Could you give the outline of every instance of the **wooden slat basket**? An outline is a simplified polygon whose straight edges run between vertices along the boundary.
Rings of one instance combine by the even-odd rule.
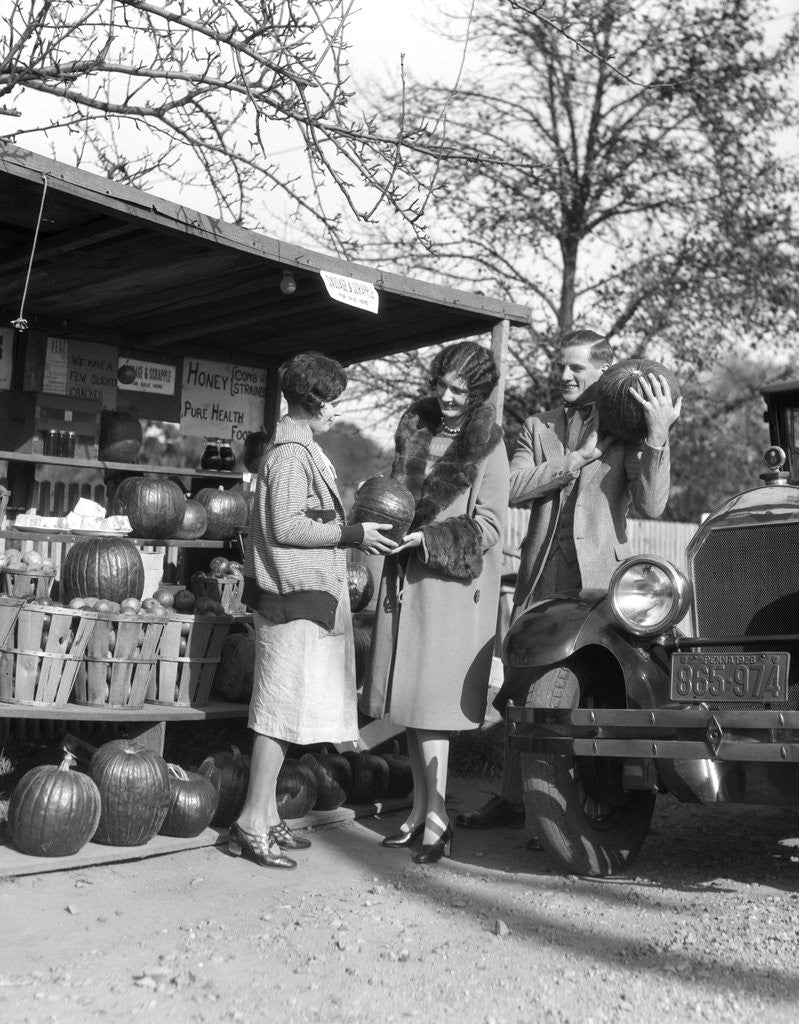
[[[244,576],[230,576],[221,577],[208,576],[204,578],[197,576],[193,577],[191,583],[191,589],[197,598],[207,597],[220,602],[226,613],[231,614],[238,614],[244,611],[242,600],[244,585]]]
[[[155,672],[146,699],[147,703],[177,706],[203,706],[207,704],[222,648],[234,619],[228,616],[198,615],[172,613],[165,623],[158,650]]]
[[[67,704],[94,624],[94,617],[90,612],[57,606],[46,606],[23,602],[13,627],[0,648],[0,702],[17,704],[59,706]]]
[[[74,701],[79,704],[128,710],[142,707],[154,674],[158,648],[165,622],[163,618],[138,614],[124,615],[109,613],[94,613],[95,621],[85,654],[76,674]]]
[[[4,566],[0,571],[3,593],[16,597],[49,597],[53,582],[56,574],[54,570],[46,570],[36,567],[15,566]]]

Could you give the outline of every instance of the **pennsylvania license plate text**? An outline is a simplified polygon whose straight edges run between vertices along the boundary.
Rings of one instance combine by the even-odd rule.
[[[671,699],[679,701],[743,701],[769,703],[787,702],[788,696],[789,655],[785,652],[751,652],[726,654],[680,653],[673,655],[671,661]]]

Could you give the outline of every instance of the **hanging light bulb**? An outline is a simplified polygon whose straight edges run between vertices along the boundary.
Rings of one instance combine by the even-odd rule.
[[[279,285],[280,289],[283,294],[289,296],[293,295],[296,292],[297,286],[296,280],[293,273],[289,270],[284,270]]]

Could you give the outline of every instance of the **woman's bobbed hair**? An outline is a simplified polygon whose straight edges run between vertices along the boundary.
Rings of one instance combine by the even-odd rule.
[[[348,379],[343,367],[335,360],[316,351],[294,355],[279,367],[279,377],[282,394],[289,404],[298,404],[315,416],[319,414],[324,403],[333,401],[341,395],[347,386]]]
[[[464,380],[468,393],[467,405],[471,407],[484,403],[492,393],[499,379],[499,374],[491,351],[474,342],[461,342],[454,345],[441,349],[432,360],[429,370],[429,379],[431,390],[435,390],[440,378],[453,371]]]

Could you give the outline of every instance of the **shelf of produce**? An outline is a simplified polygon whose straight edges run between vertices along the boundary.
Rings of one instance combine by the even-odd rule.
[[[140,709],[121,709],[98,706],[71,704],[56,706],[43,704],[31,705],[0,703],[0,717],[38,719],[90,721],[121,721],[142,722],[199,721],[217,718],[247,717],[248,705],[222,701],[213,701],[202,707],[146,704]]]
[[[208,479],[237,482],[242,480],[242,472],[213,471],[183,467],[153,465],[136,463],[121,463],[79,458],[65,458],[35,453],[23,453],[0,450],[0,460],[27,463],[96,469],[112,473],[125,472],[134,473],[144,473],[176,477],[200,477]]]
[[[29,541],[48,540],[60,543],[71,543],[79,540],[86,539],[87,534],[75,534],[61,531],[31,530],[9,528],[0,530],[0,538],[21,541]],[[235,542],[235,539],[227,540],[193,540],[138,538],[124,535],[139,547],[160,547],[202,549],[222,549]],[[101,531],[87,535],[94,537],[100,537],[105,536]],[[116,534],[109,534],[106,536],[119,536]]]

